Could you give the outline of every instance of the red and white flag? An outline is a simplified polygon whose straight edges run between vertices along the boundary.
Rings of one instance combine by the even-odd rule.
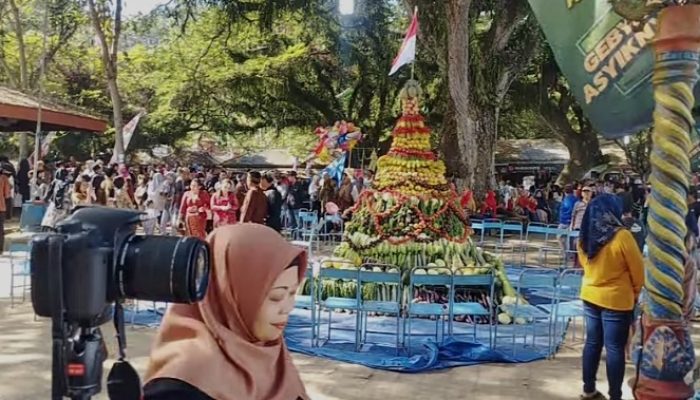
[[[125,153],[133,136],[135,132],[137,126],[141,118],[146,114],[145,111],[140,111],[137,115],[130,120],[123,128],[123,142],[124,151]],[[109,164],[112,164],[118,162],[123,162],[124,154],[117,154],[116,147],[115,143],[115,149],[112,157]]]
[[[51,144],[56,137],[56,132],[52,132],[54,131],[48,133],[41,143],[40,150],[39,159],[42,160],[48,153],[50,149]],[[32,152],[27,158],[31,166],[33,166],[34,160],[34,152]]]
[[[418,30],[418,11],[416,7],[412,20],[400,49],[392,64],[392,67],[389,73],[390,76],[397,72],[401,67],[414,61],[416,52],[416,41]]]

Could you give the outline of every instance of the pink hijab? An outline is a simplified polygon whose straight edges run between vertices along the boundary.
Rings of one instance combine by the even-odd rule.
[[[272,284],[289,265],[298,265],[301,280],[308,264],[306,251],[288,243],[274,230],[258,224],[226,225],[213,231],[208,238],[213,259],[208,292],[203,301],[195,305],[174,305],[168,310],[154,344],[146,377],[147,381],[159,378],[174,378],[189,383],[216,400],[287,400],[308,399],[297,370],[293,364],[283,339],[268,343],[260,343],[251,332],[251,328]]]

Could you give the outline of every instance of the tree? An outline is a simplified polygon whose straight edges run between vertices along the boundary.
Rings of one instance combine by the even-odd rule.
[[[557,180],[561,183],[567,183],[580,178],[591,168],[607,161],[601,151],[597,133],[577,102],[551,53],[546,49],[531,65],[529,70],[514,84],[513,89],[509,95],[509,101],[518,110],[526,112],[536,117],[536,122],[541,128],[544,137],[550,137],[559,141],[567,147],[570,156],[567,164]]]
[[[651,171],[650,158],[652,147],[652,137],[653,127],[644,130],[634,135],[629,136],[627,140],[615,140],[615,143],[624,151],[628,164],[634,172],[638,173],[641,177],[645,179],[650,175]]]
[[[113,111],[113,122],[115,133],[115,144],[114,153],[119,157],[124,156],[123,127],[123,105],[117,80],[118,74],[118,60],[119,40],[122,29],[122,0],[112,0],[114,4],[114,17],[111,16],[111,6],[110,2],[97,0],[88,0],[90,18],[101,49],[101,57],[106,81],[112,103]],[[107,30],[110,26],[112,27],[111,33]],[[110,35],[108,38],[107,33],[108,31]]]
[[[459,187],[469,186],[479,194],[494,185],[494,161],[495,145],[498,135],[498,122],[504,98],[513,82],[535,53],[538,32],[526,1],[500,0],[496,1],[476,0],[449,0],[441,2],[422,0],[406,0],[410,7],[418,5],[422,16],[422,48],[436,59],[440,72],[445,79],[442,84],[448,94],[444,108],[441,136],[441,149],[450,172],[454,175]]]
[[[73,37],[82,22],[79,2],[72,0],[47,0],[43,1],[33,0],[0,0],[0,79],[25,92],[32,92],[36,90],[39,83],[42,60],[44,65],[48,68],[55,58],[58,52],[66,46]],[[28,154],[28,137],[26,132],[22,132],[20,136],[19,154],[20,158],[25,158]],[[41,47],[44,30],[48,36],[47,47],[43,52]],[[45,12],[49,12],[48,26],[44,27],[42,17],[38,17]]]
[[[400,34],[394,18],[397,6],[386,2],[369,2],[352,17],[341,17],[326,5],[310,2],[289,5],[284,9],[275,8],[272,25],[250,23],[268,19],[269,8],[252,7],[249,2],[219,1],[216,7],[194,9],[185,27],[186,36],[180,31],[171,33],[153,57],[157,70],[169,72],[168,78],[155,85],[158,99],[154,103],[149,119],[161,125],[157,129],[181,136],[188,134],[247,135],[269,130],[280,132],[303,130],[310,134],[315,127],[344,119],[359,124],[368,137],[365,143],[374,147],[394,120],[393,111],[400,82],[387,76],[394,53],[400,43]],[[242,15],[228,10],[239,2],[250,11]],[[130,59],[136,51],[129,50]],[[146,78],[139,82],[154,82]],[[160,79],[155,72],[151,78]]]

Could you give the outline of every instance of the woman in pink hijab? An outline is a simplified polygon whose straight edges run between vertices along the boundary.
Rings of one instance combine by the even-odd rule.
[[[174,399],[207,400],[309,400],[305,389],[284,342],[283,333],[290,313],[294,307],[294,298],[307,266],[307,255],[304,250],[290,244],[275,231],[260,224],[226,225],[213,231],[208,238],[213,259],[208,292],[201,303],[192,305],[174,305],[169,308],[154,344],[146,377],[144,400],[170,400]]]

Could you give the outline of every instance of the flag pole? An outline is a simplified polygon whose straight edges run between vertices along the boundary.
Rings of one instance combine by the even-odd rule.
[[[411,80],[414,80],[415,70],[415,65],[417,57],[417,37],[416,40],[416,55],[414,58],[414,59],[411,64]],[[414,9],[414,17],[418,18],[417,17],[418,11],[418,6],[415,6]]]

